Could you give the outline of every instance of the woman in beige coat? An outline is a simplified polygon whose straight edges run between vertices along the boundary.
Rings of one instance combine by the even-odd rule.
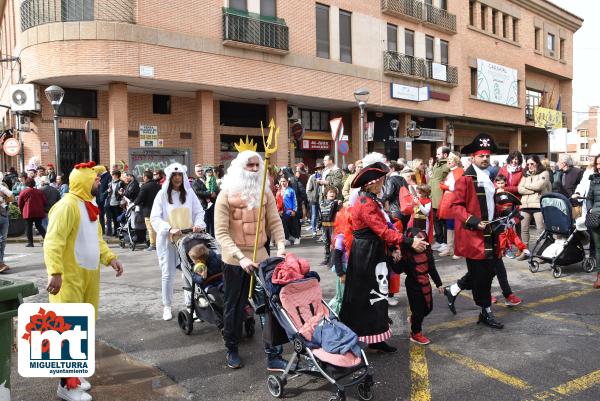
[[[543,219],[541,211],[540,202],[541,196],[546,193],[551,191],[551,184],[549,174],[542,165],[538,155],[528,156],[526,165],[527,167],[526,172],[520,181],[518,187],[518,192],[522,195],[521,200],[521,213],[523,217],[521,224],[521,238],[524,243],[528,245],[530,236],[529,232],[529,228],[532,217],[535,221],[536,227],[539,232],[543,229]]]

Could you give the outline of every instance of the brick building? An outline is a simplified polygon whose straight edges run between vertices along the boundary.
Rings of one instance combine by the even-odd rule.
[[[537,106],[571,115],[573,33],[582,25],[582,19],[544,0],[426,0],[309,1],[293,0],[177,0],[167,3],[155,0],[4,0],[0,1],[1,23],[0,50],[4,58],[0,91],[1,104],[10,105],[12,83],[33,83],[39,95],[40,110],[23,113],[30,118],[29,129],[22,132],[25,159],[40,154],[44,163],[54,161],[53,112],[42,91],[53,83],[67,89],[60,115],[62,165],[86,158],[85,121],[92,120],[94,157],[106,165],[122,160],[142,169],[180,157],[189,163],[221,164],[233,156],[233,144],[249,134],[261,147],[259,122],[274,118],[281,130],[276,162],[281,165],[303,160],[310,165],[333,149],[328,120],[342,116],[351,149],[346,161],[358,159],[360,114],[353,92],[360,87],[370,91],[365,119],[371,122],[373,137],[367,148],[384,152],[390,157],[429,158],[444,141],[458,149],[479,132],[492,133],[503,153],[516,148],[526,153],[546,154],[548,134],[533,117]],[[390,140],[393,135],[389,122],[399,120],[398,137],[406,137],[412,120],[420,137],[406,142]],[[291,124],[300,121],[305,135],[297,142],[289,138]],[[16,127],[15,118],[8,110],[3,120],[5,128]],[[140,148],[140,130],[150,134],[148,145],[157,146]],[[4,167],[18,163],[4,156]]]

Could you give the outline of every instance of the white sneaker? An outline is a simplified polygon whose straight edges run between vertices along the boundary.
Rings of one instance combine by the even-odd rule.
[[[390,307],[391,306],[397,306],[399,302],[399,299],[395,297],[389,297],[388,296],[387,301]]]
[[[453,256],[453,252],[451,248],[447,246],[443,249],[440,249],[439,252],[439,256],[445,257],[446,256]]]
[[[91,389],[91,385],[89,381],[88,381],[84,378],[79,378],[80,382],[80,384],[78,387],[79,389],[84,391],[88,391]]]
[[[299,239],[301,238],[296,238],[295,240],[294,238],[293,244],[296,245],[300,245],[301,240]]]
[[[57,396],[62,399],[69,401],[92,401],[92,396],[87,393],[79,388],[79,387],[74,389],[68,390],[64,387],[59,384],[57,390]]]
[[[171,308],[166,306],[163,309],[163,320],[168,321],[172,319],[173,318]]]
[[[289,246],[293,244],[288,240],[285,240],[284,243],[285,246]]]
[[[441,246],[441,244],[436,242],[435,242],[431,245],[431,249],[435,251],[439,250],[439,249]]]
[[[458,260],[462,258],[461,257],[456,255],[452,256],[453,261],[454,260]]]

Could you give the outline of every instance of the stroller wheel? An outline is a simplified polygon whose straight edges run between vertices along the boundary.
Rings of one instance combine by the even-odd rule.
[[[594,271],[596,267],[596,263],[594,258],[590,257],[588,257],[584,259],[583,264],[583,270],[586,272],[590,273]]]
[[[539,271],[539,262],[535,260],[529,263],[529,270],[533,273],[535,273]]]
[[[193,316],[190,312],[186,310],[183,310],[178,313],[178,322],[179,326],[184,333],[184,334],[189,335],[190,335],[193,329]]]
[[[369,401],[373,399],[374,395],[372,384],[366,383],[368,382],[362,382],[364,383],[359,383],[357,387],[358,393],[359,396],[361,400]]]
[[[251,338],[254,336],[255,332],[255,322],[254,318],[249,318],[244,321],[244,327],[246,334],[247,338]]]
[[[332,396],[329,400],[330,401],[345,401],[346,399],[345,392],[341,391],[338,391],[336,396]]]
[[[267,379],[267,386],[270,393],[273,397],[278,398],[282,397],[283,394],[284,384],[282,380],[279,376],[273,375],[269,375]]]
[[[554,266],[553,269],[553,277],[556,278],[560,278],[562,275],[562,268],[559,266]]]

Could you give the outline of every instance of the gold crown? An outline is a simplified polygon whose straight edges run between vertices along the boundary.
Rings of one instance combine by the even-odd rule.
[[[244,142],[241,138],[238,145],[236,142],[234,145],[237,151],[240,152],[248,150],[256,152],[257,146],[253,139],[248,140],[248,136],[246,136],[246,140]]]

